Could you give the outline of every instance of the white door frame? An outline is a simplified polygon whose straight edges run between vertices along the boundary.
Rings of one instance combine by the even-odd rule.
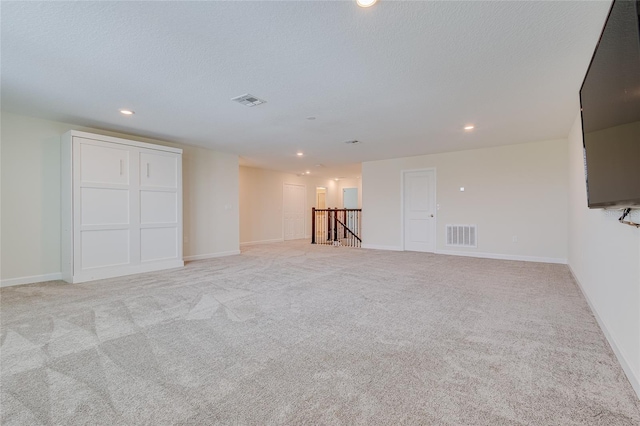
[[[401,226],[401,245],[402,251],[406,251],[405,246],[405,228],[404,205],[404,189],[405,174],[410,172],[433,171],[434,179],[434,192],[433,197],[436,208],[436,212],[433,223],[434,253],[437,252],[437,220],[438,216],[437,211],[437,172],[435,167],[429,167],[431,168],[409,169],[401,170],[401,186],[400,190],[401,200],[400,212]]]
[[[306,185],[300,184],[291,183],[283,182],[282,191],[282,206],[281,213],[282,219],[281,217],[282,227],[282,241],[285,241],[285,219],[284,215],[285,205],[285,186],[289,185],[292,186],[298,186],[304,188],[304,209],[303,220],[304,234],[303,239],[307,239],[307,233],[306,235],[307,230],[306,226],[307,216],[306,212],[307,206],[307,189]]]

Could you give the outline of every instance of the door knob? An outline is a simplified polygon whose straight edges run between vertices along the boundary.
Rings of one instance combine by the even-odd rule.
[[[432,214],[429,216],[433,218],[435,216]]]

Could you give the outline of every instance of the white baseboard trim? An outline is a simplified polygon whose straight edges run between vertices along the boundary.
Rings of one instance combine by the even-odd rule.
[[[167,259],[163,260],[145,262],[135,265],[125,265],[115,268],[107,267],[87,269],[80,272],[69,278],[71,283],[82,283],[105,279],[121,277],[132,275],[147,273],[184,267],[184,261],[180,259]]]
[[[240,246],[255,245],[264,244],[268,244],[281,242],[285,241],[281,238],[277,239],[263,240],[256,241],[242,242],[241,241]]]
[[[627,358],[622,350],[616,342],[609,330],[606,324],[599,315],[592,302],[581,283],[578,279],[570,265],[568,265],[570,273],[577,284],[588,304],[598,324],[606,338],[635,392],[640,400],[640,379],[633,370],[627,360]]]
[[[379,250],[398,251],[403,251],[402,247],[398,246],[391,246],[379,245],[362,243],[360,248],[369,249]]]
[[[553,258],[529,256],[513,255],[486,253],[471,252],[450,250],[437,250],[435,254],[449,255],[471,257],[504,260],[511,260],[544,263],[567,264],[567,259],[561,258]],[[388,246],[362,243],[361,247],[367,249],[385,250],[394,251],[403,251],[402,247],[398,246]]]
[[[234,255],[238,255],[241,253],[240,250],[235,250],[231,251],[221,252],[205,254],[198,255],[184,256],[184,261],[188,261],[203,260],[213,258],[229,256]]]
[[[49,281],[60,280],[62,279],[62,275],[60,272],[54,273],[41,275],[22,277],[7,279],[0,280],[0,287],[6,287],[18,285],[37,283]]]
[[[449,250],[437,250],[436,254],[482,258],[505,260],[511,260],[533,262],[544,263],[567,264],[567,259],[563,258],[554,258],[530,256],[485,253],[461,251]]]

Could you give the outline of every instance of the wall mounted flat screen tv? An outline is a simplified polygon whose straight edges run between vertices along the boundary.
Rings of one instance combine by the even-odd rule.
[[[588,203],[589,208],[620,207],[640,207],[640,0],[615,0],[612,5],[608,17],[581,88],[580,94]]]

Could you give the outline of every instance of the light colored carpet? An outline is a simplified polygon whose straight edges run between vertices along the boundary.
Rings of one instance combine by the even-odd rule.
[[[637,399],[566,266],[400,252],[388,252],[311,245],[303,241],[245,248],[242,255],[189,263],[184,269],[74,285],[56,282],[1,289],[1,363],[2,425],[142,424],[150,425],[277,424],[581,425],[628,425],[640,423],[640,411]]]

